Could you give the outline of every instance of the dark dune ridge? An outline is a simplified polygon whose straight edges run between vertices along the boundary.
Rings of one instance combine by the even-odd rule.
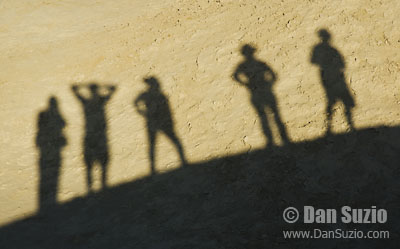
[[[114,187],[56,206],[43,213],[0,227],[0,248],[192,248],[389,248],[394,248],[399,239],[400,222],[399,197],[400,127],[378,127],[359,130],[345,134],[337,134],[298,143],[290,143],[282,147],[275,147],[193,163],[170,172],[154,175]],[[293,206],[301,209],[305,204],[321,208],[340,208],[345,205],[355,208],[385,208],[388,212],[388,222],[384,224],[303,224],[286,224],[282,218],[282,212],[286,207]],[[390,230],[390,239],[360,240],[317,240],[283,239],[282,230],[310,230],[314,228],[327,229]]]

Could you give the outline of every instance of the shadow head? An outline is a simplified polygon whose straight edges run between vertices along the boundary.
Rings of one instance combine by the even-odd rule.
[[[89,83],[89,88],[92,93],[96,93],[99,87],[98,86],[96,83],[91,83],[90,85]]]
[[[58,102],[55,96],[51,96],[49,100],[49,108],[52,110],[56,110],[58,107]]]
[[[246,57],[253,57],[254,53],[255,53],[256,49],[255,47],[249,44],[245,44],[241,49],[241,53]]]
[[[158,88],[156,89],[160,88],[160,85],[157,79],[153,76],[145,78],[144,77],[144,81],[149,87],[154,88]]]
[[[58,105],[57,100],[55,96],[51,96],[49,100],[50,107],[51,106],[57,106]]]
[[[320,29],[318,32],[319,37],[320,37],[323,42],[329,42],[331,38],[331,35],[328,30],[324,29]]]

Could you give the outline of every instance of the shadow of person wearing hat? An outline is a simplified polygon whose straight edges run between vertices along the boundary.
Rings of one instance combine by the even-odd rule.
[[[162,132],[172,141],[177,149],[183,166],[187,165],[183,147],[175,132],[174,125],[168,100],[161,90],[159,81],[154,77],[149,77],[144,79],[144,81],[147,85],[148,89],[137,97],[134,104],[139,114],[146,118],[149,143],[149,156],[151,164],[151,174],[155,174],[155,149],[157,133]]]
[[[317,32],[321,40],[322,41],[313,48],[311,59],[311,63],[318,65],[320,69],[320,75],[327,99],[327,104],[326,108],[327,118],[326,124],[327,130],[327,134],[331,134],[331,124],[333,111],[333,107],[339,100],[343,103],[345,110],[345,114],[350,130],[354,130],[354,127],[352,119],[352,109],[355,105],[354,100],[347,86],[344,74],[345,64],[343,57],[335,48],[331,46],[330,42],[331,34],[325,29],[321,29]]]
[[[233,75],[233,78],[242,85],[247,87],[251,96],[251,102],[259,117],[260,118],[263,131],[269,143],[274,144],[270,126],[265,109],[269,108],[271,112],[271,115],[277,126],[283,143],[284,144],[288,143],[289,141],[285,127],[281,119],[274,94],[273,95],[272,86],[277,81],[277,76],[273,71],[266,63],[261,61],[254,57],[254,54],[256,50],[253,46],[246,44],[241,48],[241,52],[246,59],[240,64],[239,64]]]

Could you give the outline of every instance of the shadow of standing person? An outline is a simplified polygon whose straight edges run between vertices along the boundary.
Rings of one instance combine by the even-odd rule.
[[[36,144],[40,151],[39,170],[39,212],[43,213],[49,208],[56,205],[57,201],[57,195],[59,183],[59,177],[61,165],[61,149],[67,144],[63,132],[63,127],[67,126],[58,109],[58,104],[55,97],[51,97],[49,101],[49,105],[47,109],[39,114],[38,119],[38,128],[36,140]]]
[[[341,101],[343,103],[345,110],[345,114],[350,130],[354,130],[354,127],[352,119],[352,109],[355,105],[354,100],[347,86],[344,75],[345,63],[343,58],[337,49],[331,46],[330,41],[331,35],[326,29],[322,29],[317,32],[322,41],[314,47],[312,52],[311,63],[318,65],[320,68],[320,75],[323,87],[324,87],[327,99],[327,105],[326,109],[327,119],[326,124],[327,130],[327,134],[331,134],[331,124],[333,111],[333,107],[337,101]]]
[[[107,167],[109,159],[109,156],[107,140],[107,124],[105,114],[105,105],[110,99],[115,90],[115,86],[108,86],[108,94],[101,94],[98,84],[92,83],[87,86],[90,91],[90,97],[84,97],[79,91],[82,86],[74,85],[72,89],[77,98],[80,100],[83,106],[85,117],[85,125],[86,131],[84,141],[84,157],[87,170],[87,185],[89,193],[93,192],[92,179],[92,170],[95,162],[100,163],[102,170],[101,185],[102,189],[107,187],[106,181],[107,177]]]
[[[289,143],[286,130],[280,116],[275,97],[272,91],[272,85],[277,81],[277,76],[267,64],[261,61],[257,60],[254,56],[256,49],[247,43],[241,48],[241,52],[245,58],[245,61],[238,66],[233,75],[233,78],[242,85],[247,87],[251,95],[251,101],[261,121],[261,123],[264,134],[268,140],[268,143],[274,144],[272,133],[268,120],[265,108],[269,108],[272,112],[273,118],[278,128],[283,144]]]
[[[155,174],[155,149],[157,132],[162,132],[173,142],[177,149],[183,166],[187,165],[183,147],[178,138],[175,132],[174,125],[170,109],[168,100],[161,90],[158,80],[154,77],[144,78],[144,82],[148,85],[148,89],[144,92],[134,101],[134,105],[139,113],[146,118],[149,143],[149,156],[151,163],[151,174]]]

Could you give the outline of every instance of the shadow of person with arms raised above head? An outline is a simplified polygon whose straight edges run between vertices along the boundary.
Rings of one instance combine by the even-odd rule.
[[[175,132],[174,125],[168,100],[161,90],[159,82],[155,77],[144,78],[144,82],[148,85],[148,89],[144,92],[134,101],[134,105],[139,113],[146,118],[149,143],[149,156],[151,163],[151,174],[155,174],[155,149],[157,132],[162,132],[173,142],[177,149],[183,166],[187,165],[183,147]]]
[[[345,110],[345,114],[350,130],[354,130],[354,125],[352,119],[352,108],[354,108],[355,104],[354,100],[347,86],[344,74],[345,64],[344,60],[338,50],[331,46],[330,42],[331,34],[325,29],[321,29],[317,32],[322,41],[313,48],[311,59],[311,63],[318,65],[320,68],[320,74],[323,87],[324,87],[327,99],[327,105],[326,109],[327,119],[326,124],[327,130],[327,134],[331,134],[331,124],[334,104],[339,101],[343,103]]]
[[[85,87],[88,87],[90,91],[90,97],[83,96],[80,92],[80,88],[85,86],[72,85],[72,90],[76,96],[81,102],[83,106],[85,117],[85,125],[86,131],[84,139],[84,158],[87,169],[87,184],[89,193],[92,193],[93,189],[92,182],[92,170],[95,162],[100,163],[102,170],[101,185],[103,189],[107,187],[106,181],[107,177],[107,167],[109,159],[109,155],[107,139],[107,124],[105,114],[105,106],[110,99],[115,90],[115,86],[99,87],[99,85],[92,83]],[[107,94],[100,94],[100,88],[107,88]]]
[[[283,143],[285,144],[289,143],[286,130],[280,116],[275,97],[272,91],[272,85],[276,82],[277,78],[276,74],[273,71],[265,62],[260,61],[253,56],[256,50],[253,46],[246,44],[241,48],[241,52],[245,58],[245,61],[238,66],[233,75],[233,78],[242,85],[247,87],[251,95],[251,101],[261,121],[261,123],[264,134],[268,140],[268,143],[274,144],[270,124],[269,124],[265,108],[269,108],[276,123]]]
[[[43,213],[49,208],[55,206],[57,202],[57,195],[59,183],[59,177],[61,165],[61,150],[66,144],[66,140],[63,134],[63,128],[67,126],[58,109],[58,104],[55,97],[51,97],[49,101],[49,105],[47,109],[41,112],[38,117],[38,128],[36,140],[36,144],[40,151],[39,170],[39,212]]]

